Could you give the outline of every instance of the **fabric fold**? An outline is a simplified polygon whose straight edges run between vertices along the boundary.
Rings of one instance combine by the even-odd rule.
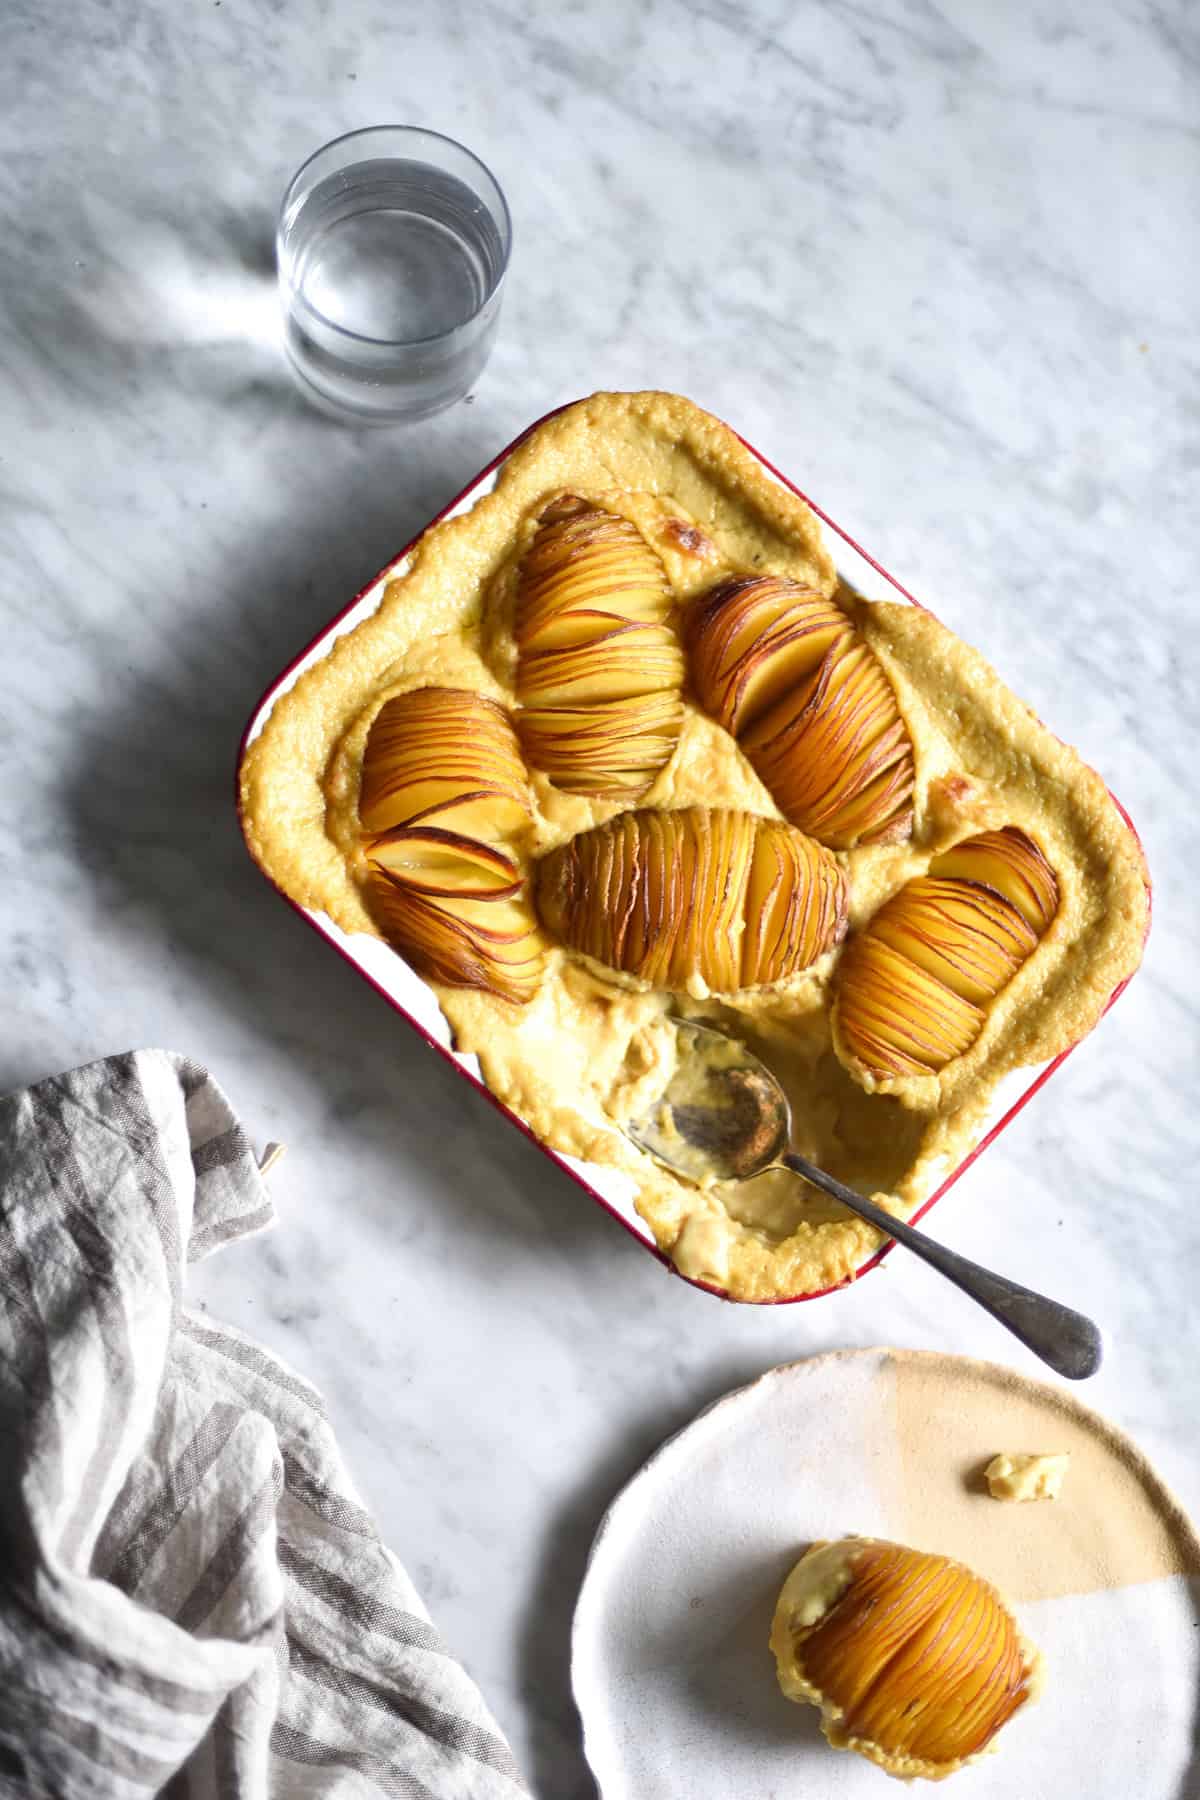
[[[162,1051],[141,1051],[103,1060],[0,1100],[0,1780],[0,1794],[54,1795],[56,1800],[136,1800],[165,1791],[176,1800],[266,1800],[273,1796],[433,1795],[439,1800],[511,1800],[527,1792],[505,1741],[471,1680],[441,1642],[400,1564],[385,1548],[343,1465],[319,1396],[309,1383],[244,1335],[186,1310],[186,1264],[273,1223],[274,1212],[248,1139],[218,1086],[198,1064]]]

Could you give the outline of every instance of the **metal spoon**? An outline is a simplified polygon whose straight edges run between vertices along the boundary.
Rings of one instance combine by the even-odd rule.
[[[628,1135],[642,1148],[688,1179],[745,1180],[775,1166],[786,1166],[937,1269],[1058,1373],[1075,1381],[1093,1375],[1102,1363],[1102,1341],[1098,1327],[1084,1315],[980,1266],[908,1226],[790,1149],[792,1125],[788,1100],[778,1081],[752,1052],[722,1032],[687,1021],[677,1021],[677,1066],[664,1092],[642,1116],[626,1125]]]

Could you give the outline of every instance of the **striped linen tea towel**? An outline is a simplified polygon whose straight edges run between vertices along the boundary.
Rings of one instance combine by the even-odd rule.
[[[163,1051],[140,1051],[94,1063],[0,1100],[0,1795],[76,1800],[136,1800],[162,1792],[174,1800],[374,1800],[516,1800],[527,1793],[507,1745],[473,1683],[443,1645],[406,1576],[356,1497],[316,1391],[247,1337],[189,1312],[184,1302],[185,1264],[272,1222],[273,1211],[248,1140],[219,1088],[199,1065]]]

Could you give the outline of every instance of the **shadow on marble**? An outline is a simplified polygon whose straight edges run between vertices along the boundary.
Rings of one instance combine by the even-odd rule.
[[[541,1561],[519,1624],[517,1650],[523,1693],[533,1721],[527,1769],[535,1795],[555,1800],[598,1800],[598,1791],[583,1756],[582,1731],[571,1688],[570,1663],[573,1615],[595,1535],[608,1508],[649,1457],[709,1405],[762,1374],[763,1356],[749,1350],[720,1358],[723,1375],[709,1378],[684,1404],[644,1409],[634,1422],[623,1418],[619,1443],[590,1472],[556,1518],[547,1524]],[[783,1713],[765,1642],[778,1589],[789,1563],[777,1560],[771,1565],[767,1582],[759,1580],[746,1631],[762,1633],[765,1678],[758,1702],[773,1731],[789,1729],[791,1708]],[[720,1705],[715,1691],[707,1696],[713,1705]],[[744,1594],[744,1572],[737,1579]]]
[[[275,247],[275,220],[265,212],[248,213],[229,206],[218,206],[210,209],[214,239],[230,251],[246,274],[274,290],[276,276]]]
[[[482,442],[457,448],[430,452],[398,482],[394,461],[357,462],[323,510],[297,509],[285,490],[274,494],[260,534],[234,549],[221,543],[213,567],[182,582],[175,622],[166,637],[131,635],[107,713],[93,708],[78,721],[64,795],[77,859],[109,936],[140,944],[150,983],[185,997],[197,981],[243,1023],[247,1042],[281,1052],[309,1089],[308,1120],[385,1147],[390,1160],[411,1170],[430,1202],[466,1214],[467,1226],[509,1257],[518,1243],[609,1264],[614,1254],[644,1254],[556,1168],[493,1110],[284,904],[251,862],[234,809],[234,769],[239,736],[263,688],[344,602],[464,483],[495,446]],[[200,1054],[182,1009],[169,1047]],[[114,1041],[96,1050],[125,1048],[126,1027],[114,1018]],[[361,1205],[394,1206],[390,1195],[361,1195]],[[496,1181],[479,1181],[480,1165],[495,1170]]]
[[[1179,1791],[1179,1800],[1194,1800],[1194,1796],[1200,1794],[1200,1691],[1195,1698],[1192,1718],[1190,1748],[1190,1762]],[[1188,1583],[1197,1620],[1197,1629],[1200,1629],[1200,1578],[1192,1577]]]
[[[275,278],[273,216],[265,210],[243,212],[210,199],[184,219],[144,196],[133,225],[123,195],[107,191],[101,181],[84,195],[69,194],[55,242],[42,244],[33,232],[24,280],[5,293],[8,328],[25,339],[47,379],[47,394],[60,394],[83,417],[91,411],[135,414],[160,397],[169,405],[183,395],[229,407],[258,395],[283,412],[307,419],[309,410],[280,357],[281,325]],[[151,412],[145,419],[150,432],[156,423]],[[75,254],[64,257],[64,242]]]
[[[151,630],[136,611],[104,647],[106,683],[75,722],[71,760],[63,773],[63,812],[81,905],[97,917],[120,965],[141,964],[156,1018],[172,1014],[165,1045],[204,1058],[238,1103],[237,1075],[189,1026],[188,998],[203,988],[205,1017],[224,1012],[242,1056],[264,1062],[263,1085],[286,1064],[280,1135],[317,1130],[364,1152],[363,1167],[404,1170],[401,1183],[346,1181],[346,1206],[383,1220],[398,1252],[429,1210],[455,1219],[474,1264],[520,1272],[548,1257],[569,1263],[585,1290],[611,1278],[622,1257],[642,1280],[667,1282],[625,1233],[463,1081],[274,893],[245,848],[234,809],[234,764],[242,731],[263,690],[293,656],[483,465],[505,439],[481,407],[459,414],[452,430],[422,438],[419,458],[402,440],[347,433],[314,417],[285,384],[289,428],[279,431],[273,380],[255,411],[272,418],[271,469],[250,499],[255,528],[235,530],[220,516],[181,556],[171,604],[155,606]],[[523,1675],[538,1746],[534,1792],[559,1800],[591,1800],[565,1662],[570,1617],[591,1531],[618,1485],[669,1429],[685,1421],[657,1415],[587,1486],[554,1543],[522,1640]],[[319,504],[299,503],[280,450],[307,459],[325,456]],[[139,1034],[115,1008],[95,1055],[127,1047]],[[178,380],[144,348],[129,347],[149,387]],[[555,1566],[569,1568],[566,1589],[555,1592]],[[535,1619],[540,1605],[549,1609],[543,1642]],[[230,362],[252,372],[255,351]],[[17,1069],[14,1085],[46,1071]],[[63,354],[84,355],[82,337]]]

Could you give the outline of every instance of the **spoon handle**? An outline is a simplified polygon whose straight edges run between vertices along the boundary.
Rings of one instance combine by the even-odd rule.
[[[1102,1360],[1102,1339],[1098,1327],[1086,1316],[976,1264],[897,1219],[799,1155],[787,1151],[780,1160],[806,1180],[842,1202],[848,1208],[930,1264],[987,1311],[1057,1373],[1076,1381],[1095,1374]]]

